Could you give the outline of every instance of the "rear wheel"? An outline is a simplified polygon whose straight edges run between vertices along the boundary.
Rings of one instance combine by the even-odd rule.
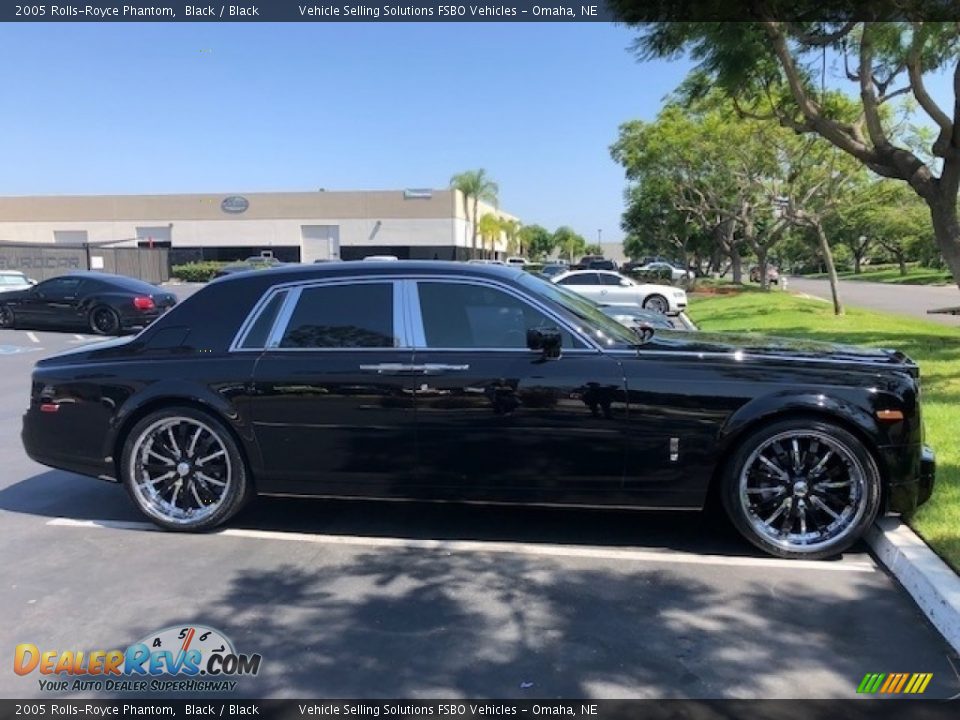
[[[130,497],[141,511],[155,523],[167,529],[181,531],[196,531],[210,529],[224,522],[237,513],[252,493],[245,462],[232,435],[223,424],[213,417],[192,408],[182,407],[164,409],[150,414],[137,423],[129,434],[124,446],[121,463],[122,479]]]
[[[89,316],[89,324],[91,329],[94,333],[108,335],[115,335],[119,333],[120,329],[120,318],[116,311],[109,307],[101,305],[92,309]]]
[[[643,303],[643,308],[662,313],[667,313],[669,309],[669,304],[666,298],[661,295],[655,294],[647,297]]]
[[[775,423],[752,434],[742,442],[728,462],[723,479],[722,495],[724,507],[734,525],[750,542],[767,552],[781,557],[817,559],[833,556],[847,549],[860,538],[876,517],[880,505],[881,487],[879,471],[871,454],[859,439],[841,427],[828,422],[793,418]]]

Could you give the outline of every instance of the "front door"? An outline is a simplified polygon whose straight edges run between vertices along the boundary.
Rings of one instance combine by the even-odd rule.
[[[57,277],[42,282],[32,288],[27,297],[16,311],[19,318],[28,323],[51,325],[71,325],[78,322],[79,291],[83,280],[75,277]]]
[[[623,499],[624,454],[627,423],[623,375],[618,362],[588,346],[564,329],[562,357],[550,360],[527,348],[526,333],[531,328],[558,327],[558,321],[514,292],[483,281],[441,279],[417,281],[410,294],[416,352],[413,364],[423,372],[416,386],[420,473],[440,496],[479,500],[588,504],[614,504]]]
[[[402,347],[403,325],[397,284],[389,280],[330,282],[291,290],[266,348],[255,367],[251,414],[262,457],[262,491],[279,492],[377,496],[404,495],[415,478],[416,432],[410,366],[413,360],[412,349]]]

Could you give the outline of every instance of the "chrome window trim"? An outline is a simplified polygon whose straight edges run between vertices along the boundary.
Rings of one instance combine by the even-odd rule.
[[[421,350],[466,352],[477,351],[512,351],[531,352],[526,348],[435,348],[427,346],[423,326],[422,316],[420,312],[418,288],[416,287],[419,282],[447,282],[453,284],[465,284],[478,285],[500,290],[531,306],[569,332],[571,336],[583,343],[586,348],[570,348],[564,352],[588,349],[601,352],[601,347],[591,339],[556,313],[549,307],[537,300],[509,286],[494,280],[454,275],[428,276],[410,278],[414,287],[414,294],[417,298],[417,317],[415,323],[423,334],[421,338],[417,338],[422,344],[414,347]]]
[[[280,348],[279,344],[303,290],[330,285],[369,283],[391,283],[394,287],[394,334],[402,344],[392,349],[427,349],[431,351],[472,352],[531,352],[526,348],[427,348],[422,322],[417,287],[418,281],[464,283],[491,287],[503,291],[532,306],[562,327],[585,346],[580,348],[564,348],[563,353],[593,354],[612,351],[606,349],[543,303],[497,280],[470,276],[424,272],[409,275],[389,274],[371,276],[367,274],[296,280],[271,286],[266,290],[245,319],[229,348],[230,352],[262,352],[266,350],[288,352],[341,352],[374,351],[381,352],[392,348]],[[265,347],[243,348],[242,343],[253,324],[274,295],[283,292],[288,292],[274,322]],[[402,308],[397,308],[397,289],[399,285]]]
[[[277,348],[281,340],[295,308],[300,298],[303,288],[298,288],[294,287],[288,291],[283,304],[279,310],[271,331],[265,344],[265,349],[273,349]]]
[[[256,347],[244,348],[243,344],[256,322],[275,296],[282,293],[287,293],[289,289],[279,289],[271,286],[254,305],[241,325],[233,340],[228,348],[228,352],[261,352],[264,347]],[[267,339],[269,339],[283,306],[282,304],[273,323],[267,334]]]

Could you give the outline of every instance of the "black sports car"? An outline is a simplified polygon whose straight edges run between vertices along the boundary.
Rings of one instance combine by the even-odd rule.
[[[932,493],[935,460],[923,443],[917,366],[899,352],[764,338],[655,330],[645,341],[586,302],[518,268],[459,263],[403,261],[300,265],[215,280],[138,335],[42,359],[36,365],[22,436],[28,455],[40,463],[123,483],[136,506],[158,525],[175,530],[203,530],[226,522],[256,493],[684,509],[701,509],[715,491],[736,527],[758,547],[784,557],[826,557],[848,548],[882,511],[910,513]]]
[[[143,281],[125,276],[96,272],[77,272],[45,280],[28,289],[0,294],[0,327],[52,327],[84,329],[99,334],[119,334],[128,329],[142,327],[152,322],[177,303],[177,297]]]

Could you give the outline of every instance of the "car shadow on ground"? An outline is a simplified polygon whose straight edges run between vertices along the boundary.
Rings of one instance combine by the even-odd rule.
[[[718,512],[662,512],[634,510],[485,505],[446,503],[258,497],[226,526],[230,528],[353,536],[440,540],[463,540],[638,548],[738,557],[768,557],[741,538]],[[44,517],[117,522],[146,522],[145,518],[133,506],[122,486],[56,470],[41,473],[0,491],[0,510]],[[863,544],[857,544],[851,553],[868,552]]]

